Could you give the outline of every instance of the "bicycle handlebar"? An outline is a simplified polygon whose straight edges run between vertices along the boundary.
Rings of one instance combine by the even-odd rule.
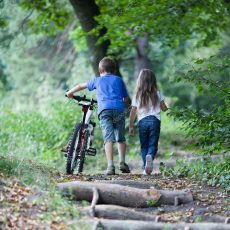
[[[90,102],[95,103],[97,103],[97,100],[91,99],[87,99],[85,95],[83,97],[79,96],[73,95],[73,99],[79,102],[82,101]],[[66,95],[65,95],[66,97],[68,96]]]

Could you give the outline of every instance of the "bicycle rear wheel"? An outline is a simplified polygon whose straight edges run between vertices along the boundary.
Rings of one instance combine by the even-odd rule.
[[[80,144],[80,135],[81,123],[77,123],[74,128],[73,133],[70,140],[67,154],[66,167],[66,173],[69,174],[73,174],[74,170],[76,166],[77,155],[80,150],[81,146],[79,146]]]

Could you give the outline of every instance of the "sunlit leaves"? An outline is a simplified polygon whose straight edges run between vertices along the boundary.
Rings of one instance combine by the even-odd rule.
[[[75,29],[69,33],[69,38],[72,40],[76,51],[86,51],[87,49],[86,37],[86,33],[84,32],[80,26],[81,25],[77,25]]]
[[[178,46],[179,42],[190,38],[197,37],[199,45],[207,44],[216,38],[220,30],[226,28],[228,21],[228,12],[226,7],[224,1],[187,1],[183,0],[171,1],[155,1],[145,0],[141,1],[131,0],[113,1],[97,0],[102,14],[96,18],[99,24],[105,26],[107,29],[107,37],[111,39],[111,52],[115,52],[119,53],[122,49],[129,50],[135,46],[134,42],[137,37],[147,33],[149,34],[151,41],[161,41],[166,44],[174,47]]]

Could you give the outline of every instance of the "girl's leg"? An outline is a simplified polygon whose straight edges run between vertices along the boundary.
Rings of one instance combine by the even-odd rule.
[[[146,153],[152,156],[152,158],[153,160],[157,152],[158,148],[158,144],[160,133],[160,122],[157,118],[153,116],[152,119],[151,124],[150,122],[149,132],[149,136],[148,149],[148,153]]]
[[[141,155],[143,162],[144,168],[146,164],[146,156],[148,152],[148,137],[149,139],[148,131],[148,127],[145,121],[145,118],[139,122],[139,136],[141,147]]]

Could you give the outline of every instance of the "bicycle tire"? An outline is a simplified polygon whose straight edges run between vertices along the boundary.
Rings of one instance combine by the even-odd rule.
[[[83,171],[85,158],[86,150],[88,143],[89,136],[89,132],[87,129],[84,134],[84,142],[82,148],[81,147],[81,152],[80,157],[77,158],[77,172],[80,173]]]
[[[81,127],[82,124],[81,123],[77,123],[74,128],[72,135],[70,139],[70,141],[67,153],[66,168],[66,173],[69,174],[73,174],[75,166],[76,166],[73,158],[77,158],[73,156],[75,155],[73,154],[77,154],[76,144],[78,145],[77,141],[79,140],[79,134]]]

